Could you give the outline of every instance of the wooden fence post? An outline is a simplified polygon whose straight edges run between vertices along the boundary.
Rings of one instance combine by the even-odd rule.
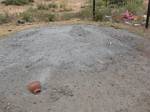
[[[96,6],[95,0],[93,0],[93,20],[95,20],[95,16]]]
[[[147,30],[149,26],[149,22],[150,10],[150,0],[149,0],[148,5],[147,16],[145,28],[146,26]]]

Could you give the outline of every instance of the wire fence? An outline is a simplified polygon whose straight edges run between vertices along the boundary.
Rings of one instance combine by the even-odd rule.
[[[150,2],[150,0],[122,0],[92,0],[93,2],[93,18],[97,20],[101,20],[105,19],[104,16],[106,17],[107,13],[110,16],[112,16],[111,13],[116,14],[118,10],[120,17],[122,16],[120,15],[128,11],[129,13],[130,15],[131,13],[132,20],[137,20],[133,22],[138,22],[140,23],[141,21],[143,25],[143,20],[142,18],[147,15],[147,20],[145,24],[147,24],[146,28],[147,27],[148,27],[149,22],[150,10],[150,3],[149,4],[149,8],[147,8],[148,4],[149,3],[145,4],[144,3],[149,1]],[[112,11],[116,11],[115,13]],[[129,14],[128,16],[130,16]],[[119,17],[118,15],[117,17]]]
[[[93,6],[93,11],[95,14],[99,12],[95,12],[99,10],[99,9],[103,9],[104,12],[104,8],[106,10],[110,9],[112,12],[112,9],[116,9],[120,11],[120,12],[123,11],[127,10],[131,12],[136,15],[143,15],[147,13],[147,6],[148,5],[144,6],[143,0],[92,0],[91,4],[93,1],[93,5],[92,8]]]

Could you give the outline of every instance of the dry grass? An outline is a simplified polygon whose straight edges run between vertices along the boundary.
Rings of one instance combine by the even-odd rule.
[[[71,24],[86,23],[83,21],[81,21],[77,19],[71,19],[73,20],[65,21],[61,21],[46,23],[48,22],[37,22],[29,23],[21,25],[17,25],[16,23],[12,23],[1,25],[0,26],[0,38],[2,38],[7,35],[11,35],[9,34],[20,31],[31,28],[36,27],[46,26],[49,25],[47,26],[52,25],[52,26],[55,25],[60,25]]]
[[[75,24],[86,24],[99,26],[103,26],[112,27],[116,29],[124,29],[129,31],[130,32],[134,33],[143,37],[146,38],[150,39],[150,29],[147,29],[147,30],[143,27],[138,27],[130,26],[125,24],[117,23],[111,23],[107,22],[109,23],[105,22],[104,23],[102,22],[100,23],[92,21],[84,21],[77,19],[72,19],[70,20],[64,21],[50,22],[52,23],[42,22],[38,23],[36,22],[28,24],[21,25],[17,25],[14,23],[2,25],[0,27],[0,37],[1,39],[4,35],[8,35],[12,33],[17,32],[22,30],[31,28],[35,27],[46,26],[64,25]]]
[[[49,5],[47,4],[55,3],[64,7],[65,7],[66,11],[68,9],[70,10],[71,8],[71,11],[76,11],[76,12],[80,11],[81,7],[84,3],[86,0],[34,0],[35,2],[31,4],[22,6],[18,6],[12,5],[5,6],[5,5],[0,3],[0,13],[4,12],[8,12],[10,14],[16,14],[21,13],[25,11],[31,7],[35,8],[35,6],[36,8],[38,4],[44,4]]]
[[[69,12],[70,13],[73,14],[76,13],[81,10],[81,6],[83,5],[86,0],[75,0],[77,1],[71,0],[34,0],[34,2],[27,5],[20,6],[12,5],[7,5],[7,6],[3,4],[0,3],[0,13],[2,13],[7,12],[9,16],[10,15],[14,17],[17,17],[12,21],[14,22],[19,19],[20,19],[24,18],[23,19],[27,20],[27,22],[33,22],[35,20],[40,20],[41,23],[41,20],[48,21],[46,22],[53,21],[54,21],[52,13],[53,11],[53,15],[55,12],[55,16],[56,15],[58,19],[56,20],[60,20],[62,18],[57,16],[65,14]],[[29,9],[32,9],[30,8],[34,9],[39,10],[36,15],[40,15],[42,11],[42,14],[44,14],[44,16],[43,18],[40,16],[34,16],[38,18],[39,19],[32,19],[32,14],[27,13]],[[69,17],[70,16],[70,14],[69,15],[69,16],[67,14],[67,19],[68,17],[70,18],[72,18],[72,16],[71,14],[71,17]],[[20,17],[20,15],[25,15],[22,17]],[[45,18],[46,16],[46,19],[43,19]],[[50,13],[52,14],[47,14]]]

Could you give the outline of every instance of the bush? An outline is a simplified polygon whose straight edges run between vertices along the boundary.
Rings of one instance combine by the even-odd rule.
[[[55,15],[48,11],[35,9],[31,8],[21,14],[21,18],[27,22],[34,22],[35,21],[40,22],[43,21],[41,22],[46,21],[44,22],[54,21],[55,19]]]
[[[53,3],[52,3],[47,6],[50,8],[58,8],[57,4]]]
[[[51,21],[54,21],[55,17],[55,15],[50,13],[50,14],[47,15],[49,23]]]
[[[8,23],[10,21],[9,16],[9,15],[5,13],[6,14],[0,14],[0,24]]]
[[[58,6],[56,4],[52,3],[47,5],[45,4],[38,4],[37,7],[39,10],[47,10],[53,8],[58,8]]]
[[[106,14],[107,15],[110,16],[111,14],[111,8],[110,7],[106,7],[106,0],[98,0],[96,4],[96,11],[95,20],[98,21],[104,21],[105,19]]]
[[[34,0],[29,0],[29,2],[34,2]]]
[[[80,15],[79,13],[80,18],[84,19],[88,19],[92,17],[92,10],[90,6],[89,7],[85,7],[85,8],[81,10]]]
[[[31,13],[25,12],[26,13],[22,13],[22,19],[26,21],[27,22],[33,22],[33,15]]]
[[[34,20],[39,22],[41,21],[44,22],[42,21],[46,22],[53,21],[55,20],[55,15],[53,14],[49,11],[37,10],[38,11],[33,13],[34,17]]]
[[[111,4],[115,4],[119,6],[125,5],[124,4],[128,1],[126,0],[109,0],[109,6]]]
[[[111,9],[110,8],[102,7],[104,8],[100,8],[96,11],[95,20],[98,21],[105,21],[105,16],[107,15],[111,15]]]
[[[131,12],[135,14],[137,14],[142,12],[142,14],[144,9],[143,6],[143,0],[137,0],[133,2],[128,2],[126,6],[126,10],[127,9]]]
[[[37,7],[39,10],[48,10],[50,8],[45,4],[38,4]]]
[[[33,22],[34,20],[34,15],[32,14],[36,11],[35,10],[31,8],[21,14],[22,19],[26,21],[27,22]]]
[[[30,4],[28,3],[33,2],[33,0],[6,0],[2,2],[7,5],[21,5]]]

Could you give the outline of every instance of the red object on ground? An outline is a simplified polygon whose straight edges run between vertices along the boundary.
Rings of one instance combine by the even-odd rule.
[[[123,12],[122,18],[126,20],[134,20],[134,15],[130,12],[127,10],[124,14]]]
[[[30,83],[27,85],[28,90],[32,93],[35,94],[37,94],[41,92],[41,85],[40,81],[34,81]]]

